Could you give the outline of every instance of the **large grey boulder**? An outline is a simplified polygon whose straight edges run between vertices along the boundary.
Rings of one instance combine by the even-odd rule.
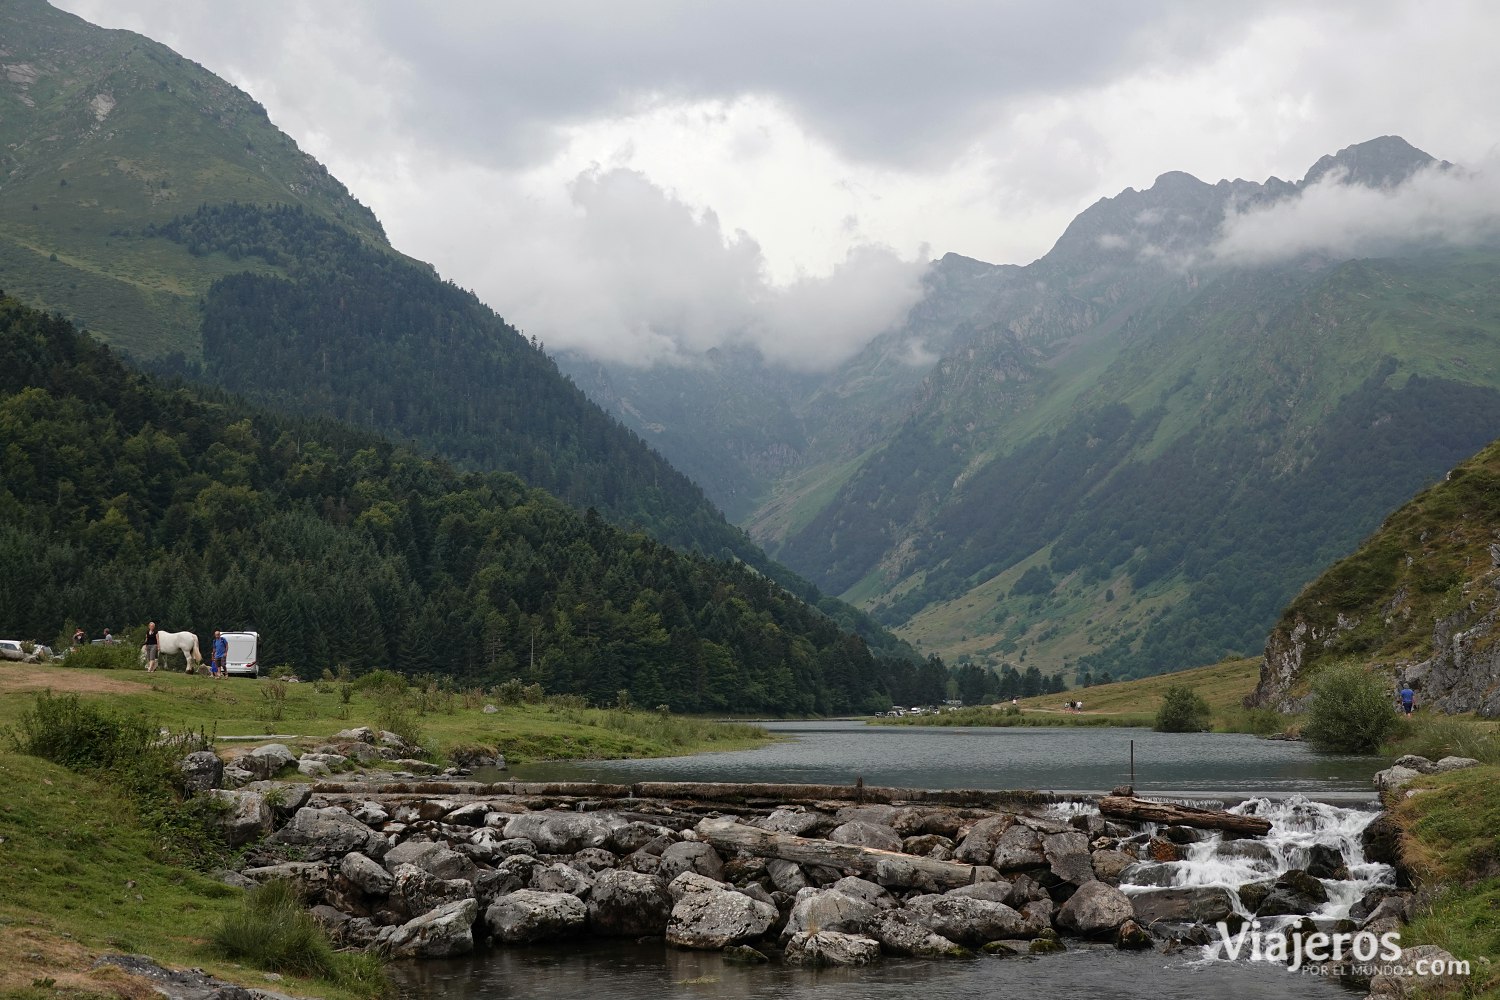
[[[730,888],[727,885],[694,872],[681,872],[665,886],[669,896],[674,902],[686,895],[698,893],[725,891]]]
[[[287,824],[268,838],[271,843],[303,847],[311,854],[321,857],[334,857],[357,851],[377,859],[383,858],[388,850],[387,842],[380,834],[352,817],[348,812],[336,807],[320,808],[305,807],[298,810]]]
[[[387,896],[396,889],[396,879],[385,867],[360,853],[354,852],[344,856],[339,865],[339,871],[352,887],[368,896],[379,897]]]
[[[660,877],[617,869],[598,872],[588,902],[588,918],[592,932],[599,935],[634,937],[660,935],[664,933],[675,903],[667,891],[665,882]]]
[[[1130,900],[1118,889],[1096,880],[1082,884],[1061,908],[1056,917],[1058,927],[1083,937],[1100,937],[1113,936],[1125,921],[1134,917],[1134,910]]]
[[[1104,881],[1117,881],[1121,879],[1122,873],[1136,863],[1137,859],[1132,855],[1122,851],[1111,849],[1100,849],[1092,852],[1091,859],[1096,876]]]
[[[275,880],[287,881],[293,884],[304,899],[311,901],[323,899],[327,894],[331,881],[332,867],[326,862],[286,862],[273,865],[248,868],[244,870],[243,875],[259,884]]]
[[[399,902],[401,908],[408,916],[416,916],[455,901],[476,897],[474,884],[464,879],[443,880],[413,865],[401,865],[394,871],[395,886],[391,894],[392,898]]]
[[[218,822],[229,847],[238,847],[257,840],[269,833],[272,827],[274,816],[272,808],[262,795],[253,791],[217,789],[207,791],[215,801],[223,804],[223,811],[218,814]]]
[[[800,866],[793,862],[782,859],[767,859],[766,871],[776,889],[789,895],[794,895],[802,889],[809,887],[809,883]]]
[[[1003,903],[1010,905],[1017,903],[1011,883],[1003,880],[990,882],[982,882],[954,888],[943,895],[957,897],[965,897]]]
[[[1047,862],[1040,835],[1028,826],[1017,823],[1004,831],[996,842],[992,856],[992,863],[995,869],[1002,872],[1045,866]]]
[[[582,899],[587,899],[595,882],[592,877],[567,864],[555,863],[534,870],[531,879],[530,888],[545,892],[564,892]]]
[[[240,767],[253,773],[260,779],[271,779],[283,769],[296,767],[297,759],[284,744],[268,744],[251,750],[238,758],[236,762]]]
[[[912,914],[903,910],[892,910],[880,913],[870,924],[868,934],[879,942],[885,952],[896,956],[925,958],[946,957],[958,957],[966,953],[964,949],[951,940],[938,934]]]
[[[223,782],[224,764],[217,754],[210,750],[200,750],[186,755],[179,764],[184,790],[188,796],[201,794],[221,787]]]
[[[890,827],[862,820],[853,820],[837,827],[827,835],[827,839],[833,842],[899,852],[902,845],[901,838]]]
[[[572,854],[587,847],[603,847],[607,841],[613,824],[604,814],[542,812],[516,815],[507,822],[504,829],[505,838],[525,838],[535,843],[543,854]]]
[[[852,875],[840,879],[829,887],[832,891],[863,900],[881,909],[891,909],[900,905],[893,895],[883,887],[864,879]],[[979,883],[987,887],[996,883]]]
[[[799,836],[807,836],[817,828],[833,822],[831,817],[823,813],[794,806],[777,808],[765,817],[752,821],[752,825],[771,831]]]
[[[1422,776],[1422,772],[1409,767],[1397,765],[1376,773],[1373,780],[1376,787],[1385,790],[1397,789]]]
[[[861,936],[832,931],[799,932],[788,941],[785,951],[785,959],[788,964],[808,966],[861,966],[870,964],[878,960],[880,953],[880,944],[876,940]]]
[[[1477,986],[1469,981],[1470,976],[1453,971],[1458,967],[1453,955],[1437,945],[1417,945],[1403,948],[1400,957],[1392,962],[1370,963],[1380,970],[1380,974],[1371,978],[1369,985],[1369,996],[1376,1000],[1406,998],[1416,996],[1461,995],[1465,988]],[[1481,966],[1478,972],[1482,975],[1488,970]]]
[[[472,859],[441,844],[427,841],[410,840],[391,848],[382,860],[388,870],[393,872],[400,866],[406,864],[413,865],[441,879],[466,879],[471,880],[477,876],[478,870]]]
[[[1025,917],[1007,904],[969,897],[945,895],[923,895],[908,901],[907,911],[932,931],[952,941],[968,945],[978,946],[996,940],[1027,937],[1034,935]]]
[[[1432,773],[1445,773],[1456,770],[1466,769],[1479,766],[1480,761],[1474,758],[1454,756],[1447,756],[1434,763]]]
[[[955,859],[968,864],[985,865],[990,864],[1002,837],[1014,824],[1014,818],[1008,815],[1001,815],[982,819],[973,825],[954,852]]]
[[[389,812],[378,802],[366,801],[361,803],[351,811],[351,815],[361,822],[373,828],[383,825],[391,819]]]
[[[641,821],[630,821],[611,829],[607,835],[605,841],[601,846],[618,855],[628,855],[640,850],[660,838],[665,838],[664,848],[666,843],[676,839],[676,835],[670,828]],[[659,855],[660,851],[654,852]]]
[[[688,892],[679,897],[672,908],[666,928],[666,938],[669,943],[686,948],[714,950],[760,938],[772,928],[778,915],[775,907],[736,891],[722,889],[718,891]]]
[[[474,944],[472,929],[478,912],[478,902],[471,897],[442,905],[401,925],[382,938],[381,949],[392,958],[426,958],[445,957],[465,954],[473,950]]]
[[[862,934],[880,911],[880,907],[869,901],[831,889],[807,888],[799,891],[793,903],[781,936],[785,940],[802,931],[826,930]]]
[[[485,910],[484,919],[492,934],[498,941],[509,944],[532,943],[567,938],[582,933],[587,923],[587,910],[583,902],[571,894],[520,889],[498,898]]]
[[[1224,887],[1211,886],[1158,889],[1134,894],[1129,897],[1135,920],[1148,927],[1162,923],[1200,924],[1210,927],[1220,921],[1228,921],[1235,912],[1235,901],[1232,893]]]
[[[685,871],[691,871],[722,882],[724,875],[724,862],[715,849],[706,843],[685,841],[672,844],[661,853],[658,874],[669,881]]]

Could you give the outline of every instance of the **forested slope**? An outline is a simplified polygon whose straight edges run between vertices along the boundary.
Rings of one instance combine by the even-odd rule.
[[[945,673],[940,663],[873,657],[865,643],[745,565],[681,554],[643,534],[622,531],[592,512],[581,514],[508,474],[464,473],[345,424],[273,414],[230,398],[167,385],[125,368],[106,348],[62,322],[0,297],[0,566],[0,633],[47,640],[72,623],[119,628],[154,619],[170,630],[253,627],[265,634],[264,663],[289,662],[306,676],[343,664],[358,672],[380,667],[449,674],[474,682],[520,677],[605,702],[626,689],[637,703],[691,711],[832,712],[939,697]]]

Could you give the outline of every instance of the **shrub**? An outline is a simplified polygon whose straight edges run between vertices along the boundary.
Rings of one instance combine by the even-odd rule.
[[[1176,733],[1201,732],[1209,728],[1211,717],[1211,710],[1206,701],[1192,689],[1183,685],[1175,685],[1167,688],[1155,718],[1154,731]]]
[[[1326,752],[1373,753],[1398,729],[1399,724],[1391,696],[1385,685],[1352,662],[1328,664],[1320,671],[1314,681],[1303,736],[1315,749]]]
[[[394,733],[411,746],[420,747],[424,745],[425,738],[419,719],[419,714],[411,703],[405,692],[385,691],[380,694],[377,702],[376,719],[377,725],[381,730]]]
[[[1420,755],[1436,761],[1446,756],[1470,757],[1491,764],[1500,763],[1500,743],[1493,734],[1486,732],[1480,725],[1454,718],[1426,716],[1418,716],[1402,726],[1397,738],[1400,752]]]
[[[407,680],[403,675],[386,669],[377,669],[360,677],[353,682],[356,689],[362,692],[377,693],[384,691],[404,691],[407,686]]]
[[[525,691],[525,686],[519,678],[513,678],[498,685],[494,689],[494,697],[497,702],[504,705],[517,705],[522,703]]]
[[[130,646],[123,642],[114,644],[90,644],[70,649],[65,657],[64,666],[89,669],[142,669],[139,644]]]
[[[368,955],[343,955],[335,952],[323,930],[306,910],[295,888],[288,881],[272,880],[247,892],[240,909],[225,916],[211,936],[211,946],[218,955],[266,970],[328,980],[363,996],[381,996],[390,989],[378,960]]]

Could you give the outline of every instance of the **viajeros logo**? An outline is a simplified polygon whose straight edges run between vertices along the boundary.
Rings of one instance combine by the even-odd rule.
[[[1368,977],[1379,975],[1425,976],[1468,976],[1471,963],[1458,959],[1445,960],[1419,959],[1409,966],[1404,963],[1399,931],[1377,934],[1371,931],[1295,934],[1278,931],[1263,932],[1260,920],[1240,925],[1238,932],[1232,932],[1226,922],[1220,921],[1217,926],[1224,955],[1231,960],[1247,957],[1255,961],[1269,961],[1287,965],[1291,972],[1307,971],[1322,974],[1356,973]]]

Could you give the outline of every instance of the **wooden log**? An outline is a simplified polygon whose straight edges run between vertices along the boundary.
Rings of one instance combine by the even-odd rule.
[[[745,851],[763,858],[776,858],[801,864],[823,865],[856,871],[883,886],[895,888],[918,888],[941,891],[973,883],[999,880],[998,872],[990,866],[974,866],[872,848],[783,834],[741,824],[729,819],[712,819],[699,824],[698,831],[713,847]]]
[[[1102,797],[1099,802],[1100,815],[1104,816],[1224,831],[1243,835],[1262,836],[1270,832],[1272,823],[1260,817],[1239,815],[1228,812],[1154,801],[1133,797],[1111,795]]]

